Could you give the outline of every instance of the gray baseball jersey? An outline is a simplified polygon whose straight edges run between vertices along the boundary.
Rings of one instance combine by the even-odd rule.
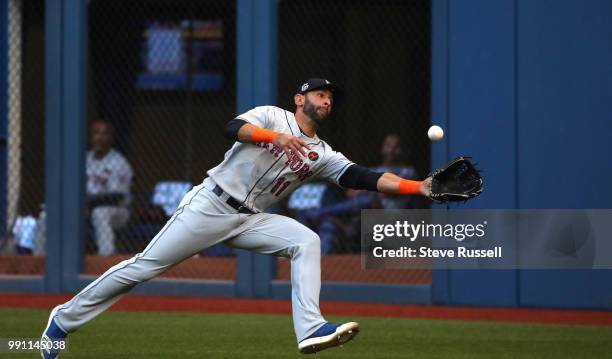
[[[316,136],[311,138],[302,133],[297,123],[293,113],[274,106],[262,106],[253,109],[237,117],[258,127],[299,137],[310,146],[306,158],[296,154],[290,158],[277,146],[270,143],[260,143],[254,144],[236,142],[226,154],[222,163],[208,171],[208,175],[227,193],[255,212],[260,212],[269,206],[282,199],[304,182],[315,179],[323,179],[337,184],[340,177],[349,166],[353,163],[340,153],[333,150],[327,143]]]

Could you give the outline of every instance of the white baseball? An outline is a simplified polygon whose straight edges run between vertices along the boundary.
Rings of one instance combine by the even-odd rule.
[[[434,125],[429,128],[428,132],[428,136],[431,141],[437,141],[443,138],[444,134],[444,132],[442,128],[436,125]]]

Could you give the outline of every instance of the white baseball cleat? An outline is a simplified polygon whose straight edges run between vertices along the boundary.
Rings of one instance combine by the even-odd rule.
[[[309,354],[318,352],[325,349],[341,345],[353,339],[359,332],[360,328],[358,323],[354,322],[341,323],[343,324],[326,323],[314,333],[310,336],[302,341],[298,345],[298,350],[303,354]]]

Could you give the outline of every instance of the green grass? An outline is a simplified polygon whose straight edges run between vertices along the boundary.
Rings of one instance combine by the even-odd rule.
[[[297,352],[290,316],[228,314],[182,313],[107,312],[70,336],[70,351],[61,358],[297,358],[305,358]],[[604,327],[452,321],[400,319],[328,317],[332,320],[356,320],[362,324],[362,331],[356,339],[341,348],[335,348],[307,357],[324,358],[555,358],[612,358],[612,328]],[[0,338],[38,337],[47,319],[48,311],[0,308]],[[0,354],[0,357],[14,358],[37,357],[31,354]]]

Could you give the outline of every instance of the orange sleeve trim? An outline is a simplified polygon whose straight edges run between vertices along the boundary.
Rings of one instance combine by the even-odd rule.
[[[273,141],[279,134],[277,132],[261,128],[257,128],[252,131],[251,136],[251,140],[254,142],[265,142],[269,143]]]
[[[400,180],[398,188],[398,193],[401,194],[419,194],[420,192],[419,190],[422,182],[420,181],[406,180]]]

